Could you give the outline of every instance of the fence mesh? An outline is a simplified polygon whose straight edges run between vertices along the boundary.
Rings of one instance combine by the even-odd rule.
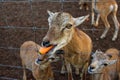
[[[30,40],[34,41],[39,44],[41,43],[42,39],[46,33],[48,29],[47,16],[48,18],[47,10],[50,10],[54,12],[57,11],[63,11],[71,13],[74,17],[83,16],[81,15],[91,14],[91,11],[89,10],[87,11],[83,10],[79,10],[79,3],[78,5],[79,0],[0,0],[0,80],[18,80],[22,79],[22,71],[19,71],[18,68],[20,69],[21,69],[21,61],[19,57],[19,50],[22,43],[26,41]],[[104,25],[101,21],[99,25],[102,27],[96,28],[95,28],[89,24],[91,24],[91,20],[87,22],[83,23],[79,28],[87,33],[92,38],[94,47],[93,46],[93,50],[95,50],[99,48],[103,50],[104,51],[109,48],[111,47],[115,47],[119,49],[119,40],[120,37],[118,37],[118,40],[115,42],[110,41],[114,30],[114,27],[111,30],[108,38],[104,40],[99,40],[99,37],[102,33],[104,29]],[[59,75],[60,71],[60,67],[55,64],[55,68],[54,71],[57,72],[55,76],[57,77]],[[111,26],[114,26],[113,22],[110,18],[108,16]],[[91,2],[92,1],[88,0],[87,1],[91,8]],[[119,22],[120,20],[120,14],[117,14],[118,18]],[[59,76],[65,80],[67,79],[62,76]],[[16,68],[18,69],[10,69],[8,67],[12,68]],[[120,1],[117,1],[119,6],[120,2]],[[118,9],[118,13],[120,10],[120,9]],[[77,76],[76,79],[79,79]],[[62,80],[60,79],[55,79],[58,80]],[[13,74],[11,73],[9,72],[13,72]],[[19,72],[21,73],[16,73]],[[107,44],[107,48],[106,46]]]

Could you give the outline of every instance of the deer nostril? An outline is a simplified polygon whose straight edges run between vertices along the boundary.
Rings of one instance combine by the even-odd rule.
[[[35,62],[38,64],[40,64],[40,63],[42,60],[38,58],[37,58]]]
[[[90,69],[95,69],[95,67],[93,66],[91,66]]]
[[[52,61],[56,59],[54,58],[50,58]]]
[[[50,41],[43,41],[42,44],[43,46],[48,47],[50,46]]]

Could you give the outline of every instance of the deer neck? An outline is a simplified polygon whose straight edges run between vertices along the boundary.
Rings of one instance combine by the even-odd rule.
[[[95,80],[109,80],[109,78],[107,68],[103,68],[103,69],[99,71],[93,75],[94,79]]]
[[[79,39],[80,39],[79,36],[78,29],[76,28],[75,27],[74,32],[70,41],[69,42],[63,49],[65,49],[66,53],[77,53],[77,51],[80,51],[80,45],[79,44],[81,43]]]

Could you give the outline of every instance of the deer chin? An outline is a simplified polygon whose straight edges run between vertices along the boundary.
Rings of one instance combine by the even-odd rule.
[[[56,51],[60,50],[61,49],[68,44],[69,40],[68,42],[68,39],[64,38],[66,39],[60,40],[62,41],[55,42],[52,44],[50,45],[54,46],[48,53],[47,55],[50,56],[47,58],[53,58],[51,59],[56,58]]]
[[[56,54],[55,55],[56,51],[57,51],[64,47],[66,45],[64,44],[56,44],[58,45],[54,45],[54,47],[48,52],[49,58],[55,58]]]

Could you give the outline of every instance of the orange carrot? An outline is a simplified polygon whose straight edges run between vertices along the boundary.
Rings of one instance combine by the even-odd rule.
[[[45,54],[54,47],[52,46],[48,46],[50,47],[41,47],[39,51],[41,55],[42,54]]]

